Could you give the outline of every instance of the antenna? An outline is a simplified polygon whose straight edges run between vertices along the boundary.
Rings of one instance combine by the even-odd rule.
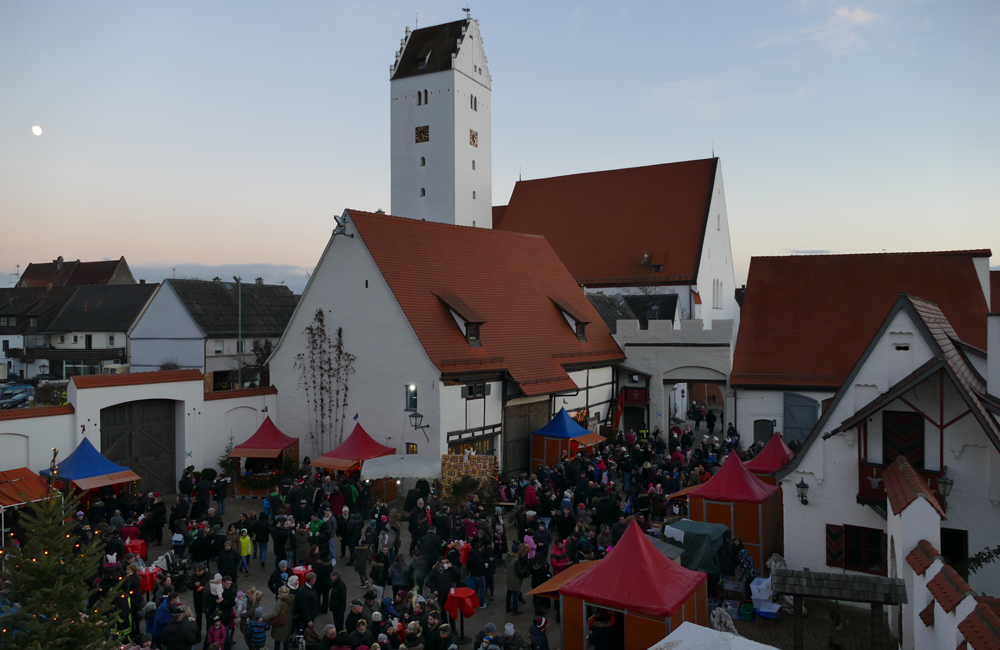
[[[418,29],[419,27],[419,14],[417,13],[415,13],[415,29]]]
[[[712,158],[715,158],[714,145],[714,137],[712,140]]]
[[[519,181],[523,180],[522,179],[521,169],[521,165],[519,163]]]

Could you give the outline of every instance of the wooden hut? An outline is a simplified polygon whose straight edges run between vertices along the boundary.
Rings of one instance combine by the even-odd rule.
[[[761,480],[770,485],[777,485],[775,473],[794,458],[795,454],[785,443],[779,433],[775,432],[765,448],[753,459],[745,463],[745,467]]]
[[[687,494],[689,502],[689,518],[694,521],[723,524],[729,527],[735,536],[740,537],[757,566],[773,554],[782,550],[781,529],[781,500],[780,489],[776,486],[765,483],[751,473],[735,454],[730,454],[715,476]]]
[[[585,650],[589,619],[602,609],[614,615],[615,632],[623,636],[624,648],[647,648],[687,621],[707,626],[707,574],[686,569],[673,562],[657,549],[634,521],[611,552],[587,571],[558,588],[563,625],[563,649],[568,650]]]

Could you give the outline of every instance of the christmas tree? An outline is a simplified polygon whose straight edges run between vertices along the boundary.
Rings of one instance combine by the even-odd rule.
[[[74,533],[76,522],[72,516],[78,506],[79,498],[64,498],[55,493],[54,498],[35,503],[23,512],[21,520],[27,534],[27,543],[22,547],[10,546],[0,549],[7,573],[9,596],[0,621],[2,644],[4,648],[31,650],[99,650],[119,647],[113,630],[118,620],[118,611],[114,604],[120,588],[108,590],[102,597],[94,583],[100,567],[104,564],[103,543],[98,540],[78,545],[79,539]]]

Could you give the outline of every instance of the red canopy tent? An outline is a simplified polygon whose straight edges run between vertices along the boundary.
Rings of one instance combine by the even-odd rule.
[[[58,492],[50,491],[48,482],[27,468],[19,468],[0,472],[0,516],[0,529],[4,530],[8,529],[7,510],[28,504],[41,501],[58,496]],[[0,547],[5,546],[6,536],[0,532]]]
[[[745,464],[746,468],[768,484],[776,485],[776,480],[772,474],[778,470],[793,459],[795,454],[784,442],[780,434],[775,432],[765,448],[754,458]]]
[[[717,474],[705,483],[688,492],[690,520],[723,524],[732,529],[734,536],[739,536],[758,567],[773,553],[781,551],[781,493],[777,486],[769,485],[753,475],[735,454],[730,454],[722,465]]]
[[[587,608],[607,608],[625,612],[616,615],[624,626],[625,648],[645,648],[654,644],[686,620],[702,625],[707,625],[707,574],[686,569],[671,561],[654,546],[636,522],[632,522],[619,542],[606,557],[586,572],[565,584],[558,590],[562,602],[564,645],[565,650],[584,650],[589,614]]]
[[[343,470],[359,464],[365,460],[395,454],[395,448],[385,446],[377,442],[357,423],[349,436],[335,449],[324,454],[311,462],[311,466],[328,469]]]
[[[286,450],[296,458],[298,458],[298,445],[299,439],[290,437],[278,429],[268,415],[256,432],[246,441],[234,447],[230,454],[231,458],[275,458],[279,456]]]

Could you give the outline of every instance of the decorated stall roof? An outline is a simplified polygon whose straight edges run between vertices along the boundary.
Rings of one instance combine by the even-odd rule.
[[[564,407],[560,410],[550,422],[541,428],[532,432],[533,435],[541,435],[556,438],[575,438],[591,434],[591,432],[580,425],[568,415]]]
[[[374,440],[358,422],[349,436],[337,447],[312,461],[312,465],[318,467],[326,467],[334,469],[345,469],[343,461],[350,461],[349,467],[362,461],[389,455],[395,454],[395,448],[385,446]]]
[[[706,500],[756,503],[760,503],[773,494],[778,490],[777,486],[768,485],[752,474],[740,460],[736,454],[730,454],[717,473],[705,483],[688,493],[688,498],[701,498]]]
[[[771,439],[762,451],[754,458],[745,464],[746,469],[752,472],[763,473],[771,473],[776,471],[794,458],[795,454],[787,445],[783,440],[779,432],[775,432]]]
[[[290,437],[280,431],[268,415],[256,432],[246,441],[234,447],[230,454],[231,458],[275,458],[281,455],[282,451],[296,444],[299,439]]]
[[[638,612],[657,617],[669,617],[684,604],[707,578],[706,574],[686,569],[666,558],[646,537],[637,523],[633,521],[612,551],[592,569],[559,588],[560,595],[582,598],[587,602],[608,607]]]
[[[85,490],[132,481],[140,481],[141,477],[130,469],[116,464],[103,456],[85,436],[79,446],[64,460],[58,463],[56,469],[56,475],[58,479],[71,481],[80,489]],[[49,476],[50,470],[46,469],[39,472],[44,476]]]

